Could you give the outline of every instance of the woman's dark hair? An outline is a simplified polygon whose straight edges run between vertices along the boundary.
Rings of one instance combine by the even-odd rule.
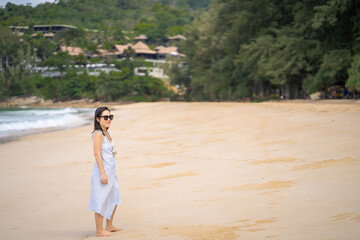
[[[104,133],[101,127],[99,122],[95,119],[98,118],[101,116],[102,112],[106,110],[110,112],[109,108],[105,106],[101,107],[100,107],[95,110],[94,123],[94,129],[93,133],[94,132],[97,130],[101,130],[104,136]]]

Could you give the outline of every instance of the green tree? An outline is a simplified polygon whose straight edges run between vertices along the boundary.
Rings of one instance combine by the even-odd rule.
[[[174,26],[167,28],[166,33],[167,36],[181,35],[185,34],[186,28],[183,26]]]
[[[173,85],[177,86],[179,90],[179,93],[184,95],[184,100],[188,101],[192,100],[190,95],[192,91],[191,80],[191,76],[189,72],[189,68],[188,67],[184,65],[184,63],[177,59],[171,59],[171,63],[170,65],[168,64],[162,67],[165,69],[165,73],[169,76],[170,80],[170,84]]]
[[[1,94],[0,98],[17,95],[29,94],[32,88],[28,81],[29,77],[29,68],[32,60],[31,55],[30,45],[26,43],[20,44],[19,38],[8,29],[0,26],[0,86],[3,90],[0,93]]]
[[[148,35],[153,31],[159,27],[154,23],[144,22],[140,22],[142,23],[139,23],[134,26],[133,30],[139,34],[143,34]]]
[[[55,36],[55,40],[59,42],[68,46],[75,45],[80,45],[83,40],[84,42],[85,38],[85,30],[80,28],[71,28],[58,32]]]
[[[351,58],[351,54],[349,50],[344,49],[342,50],[333,50],[323,56],[323,62],[314,77],[309,76],[305,79],[304,83],[304,87],[306,91],[310,94],[320,90],[324,90],[329,87],[338,83],[345,82],[348,76],[347,74],[347,70],[350,64]]]
[[[20,41],[18,37],[14,34],[9,29],[4,27],[0,27],[0,56],[1,66],[0,66],[2,69],[6,69],[7,67],[12,66],[19,64],[16,57],[18,52],[20,48]]]
[[[45,61],[45,65],[51,67],[55,67],[60,71],[61,75],[61,79],[63,78],[63,74],[66,69],[68,69],[69,66],[71,62],[71,56],[66,52],[60,51],[58,52],[50,58]]]
[[[55,44],[49,40],[44,38],[40,38],[38,39],[33,39],[33,41],[32,46],[34,51],[36,52],[37,56],[38,57],[43,61],[47,61],[45,60],[52,56],[56,48]]]
[[[353,91],[355,90],[360,91],[360,55],[355,55],[351,64],[351,66],[348,70],[348,73],[349,77],[346,84],[349,89],[349,90]]]
[[[74,56],[74,59],[73,57],[75,64],[83,65],[86,65],[87,63],[87,57],[83,54],[81,52],[81,54]]]

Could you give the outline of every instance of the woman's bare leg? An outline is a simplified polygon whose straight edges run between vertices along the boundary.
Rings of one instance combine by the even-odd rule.
[[[113,226],[113,220],[115,213],[117,205],[116,207],[116,204],[112,214],[111,219],[109,220],[106,219],[106,230],[110,232],[114,232],[119,231],[122,229]]]
[[[109,236],[114,235],[114,234],[109,231],[103,229],[103,218],[105,218],[101,215],[97,213],[95,213],[95,217],[96,231],[96,236],[99,237]]]

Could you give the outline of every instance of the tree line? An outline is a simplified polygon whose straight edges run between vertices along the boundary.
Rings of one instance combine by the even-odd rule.
[[[336,87],[341,88],[343,92],[336,95],[351,94],[355,97],[360,88],[360,1],[354,0],[290,0],[286,1],[276,0],[272,1],[262,0],[213,0],[208,10],[195,19],[186,34],[188,39],[181,48],[186,55],[185,68],[174,64],[170,73],[173,83],[182,86],[188,100],[212,100],[216,101],[231,100],[246,98],[278,98],[282,95],[288,98],[306,98],[310,94],[319,91],[328,96],[330,87]]]
[[[324,97],[357,96],[360,90],[360,2],[356,0],[286,0],[214,0],[210,3],[205,0],[192,1],[188,0],[135,0],[131,1],[111,0],[104,2],[93,0],[60,0],[57,4],[46,3],[34,8],[30,6],[19,6],[9,3],[0,10],[0,38],[0,47],[1,85],[0,96],[4,97],[22,94],[29,94],[42,83],[37,84],[28,68],[29,64],[62,67],[69,65],[63,62],[82,63],[89,60],[80,57],[72,58],[65,53],[53,54],[59,44],[79,46],[87,51],[95,52],[99,45],[110,51],[113,45],[125,43],[124,34],[145,34],[149,36],[150,44],[160,44],[167,35],[184,33],[188,40],[181,45],[181,52],[187,56],[176,64],[172,64],[168,72],[172,83],[180,87],[186,100],[232,101],[246,98],[261,99],[277,99],[281,96],[288,98],[305,98],[316,92],[321,92]],[[79,28],[58,34],[52,43],[39,34],[36,38],[30,37],[32,24],[59,23],[78,24]],[[7,27],[11,25],[17,26],[26,24],[26,19],[30,21],[29,32],[23,35],[23,43],[19,43],[19,37],[10,32]],[[68,70],[62,69],[64,73],[63,79],[85,78],[87,74],[66,76]],[[116,72],[118,81],[125,81],[136,77]],[[90,94],[93,98],[100,99],[105,96],[115,99],[115,94]],[[128,61],[124,66],[115,62],[124,73],[134,65]],[[48,97],[54,97],[58,90],[42,90]],[[131,90],[118,92],[136,95],[135,83]],[[124,87],[119,82],[109,81],[108,86]],[[65,94],[66,98],[78,98],[80,94]],[[86,31],[85,28],[96,28],[100,31]],[[88,91],[81,88],[81,97]],[[110,87],[102,92],[114,90]],[[63,89],[71,89],[64,84]],[[63,83],[54,83],[57,87]],[[150,92],[146,90],[140,92]]]

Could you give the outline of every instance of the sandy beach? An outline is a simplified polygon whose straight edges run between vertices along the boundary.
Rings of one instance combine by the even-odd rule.
[[[112,107],[115,118],[110,129],[117,149],[117,172],[123,204],[118,207],[114,222],[122,231],[107,239],[119,239],[216,240],[250,239],[349,240],[360,239],[360,101],[288,101],[283,102],[247,103],[189,103],[177,102],[139,103]],[[94,214],[87,209],[90,191],[90,178],[94,163],[91,142],[92,125],[76,128],[27,136],[15,141],[0,145],[0,240],[38,240],[95,239]]]

